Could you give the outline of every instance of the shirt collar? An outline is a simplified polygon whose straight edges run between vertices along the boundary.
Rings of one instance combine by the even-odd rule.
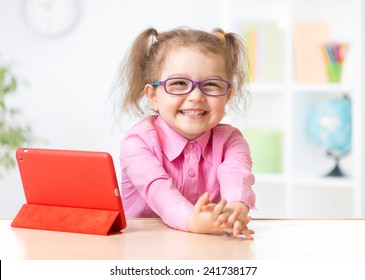
[[[184,137],[171,128],[162,120],[160,116],[158,116],[155,121],[155,127],[159,136],[159,140],[161,145],[162,152],[166,155],[169,160],[171,161],[177,158],[183,151],[189,140]],[[209,130],[195,140],[201,147],[203,152],[204,151],[209,141],[211,134],[211,130]]]

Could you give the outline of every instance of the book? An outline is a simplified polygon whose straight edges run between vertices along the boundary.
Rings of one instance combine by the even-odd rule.
[[[300,83],[324,83],[328,82],[328,78],[326,68],[326,61],[324,56],[322,47],[324,43],[330,41],[329,30],[327,23],[323,21],[305,20],[298,20],[293,23],[293,47],[295,80]]]
[[[250,65],[249,81],[252,83],[280,83],[284,81],[284,67],[285,61],[284,57],[285,47],[285,38],[283,30],[279,26],[278,22],[264,20],[266,21],[244,21],[242,24],[242,30],[243,38],[247,46],[248,58]]]
[[[250,128],[245,131],[243,131],[243,135],[249,144],[253,163],[253,171],[263,173],[279,173],[283,171],[283,132],[280,130],[269,129],[255,128]]]

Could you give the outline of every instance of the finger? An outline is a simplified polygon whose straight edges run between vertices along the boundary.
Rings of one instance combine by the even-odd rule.
[[[201,212],[202,209],[204,205],[208,204],[209,202],[209,193],[207,192],[203,194],[198,200],[195,205],[194,210],[196,212]]]
[[[230,215],[226,212],[224,212],[220,214],[217,218],[215,222],[215,226],[221,226],[223,223],[225,227],[232,227],[227,225],[226,224],[227,220],[229,216]]]
[[[247,240],[252,240],[254,239],[252,235],[253,233],[254,235],[254,231],[249,229],[246,227],[242,232],[242,234],[244,234]]]
[[[202,208],[203,211],[213,211],[215,206],[217,205],[214,203],[208,203],[210,204],[203,205]]]
[[[246,227],[243,223],[242,221],[238,220],[236,220],[233,225],[233,234],[234,236],[238,236],[238,235],[242,234],[242,233]]]
[[[255,234],[255,231],[248,228],[247,225],[252,219],[252,217],[251,216],[247,216],[245,222],[245,226],[243,230],[242,229],[242,234],[244,234],[246,238],[246,239],[251,240],[253,240],[253,236],[251,235]]]
[[[223,213],[223,211],[227,203],[228,202],[224,199],[222,200],[215,206],[213,211],[218,215],[221,215],[219,214]]]
[[[242,209],[240,208],[236,208],[238,209],[235,209],[233,213],[228,217],[227,221],[227,225],[229,226],[233,226],[236,221],[239,220],[241,212],[242,212]],[[242,222],[243,224],[245,223],[243,222]]]

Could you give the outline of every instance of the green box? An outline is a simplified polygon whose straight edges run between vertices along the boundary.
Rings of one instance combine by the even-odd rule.
[[[248,129],[243,132],[245,138],[249,144],[253,163],[253,172],[272,173],[279,173],[283,171],[283,135],[282,131],[278,130],[260,129]]]
[[[342,64],[335,62],[331,63],[328,63],[327,66],[327,70],[328,78],[329,82],[334,83],[338,83],[341,81],[342,73]]]

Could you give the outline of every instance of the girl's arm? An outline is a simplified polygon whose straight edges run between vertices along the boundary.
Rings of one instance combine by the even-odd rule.
[[[140,196],[146,203],[167,225],[180,230],[187,230],[186,225],[186,219],[194,210],[194,205],[185,198],[174,185],[172,179],[167,173],[163,167],[158,155],[148,146],[150,145],[136,135],[128,135],[126,139],[122,142],[121,149],[121,163],[123,175],[128,178],[129,182],[138,192]],[[127,196],[125,199],[134,199]]]
[[[255,179],[252,170],[252,164],[250,152],[248,144],[241,133],[238,129],[234,129],[226,141],[225,144],[223,156],[224,159],[218,169],[218,179],[220,183],[220,189],[222,198],[226,199],[228,202],[224,210],[224,214],[218,217],[218,221],[223,224],[228,222],[228,226],[232,226],[234,234],[235,235],[239,232],[245,234],[248,239],[252,239],[251,232],[246,226],[251,219],[248,215],[250,209],[255,209],[255,195],[252,189]],[[237,211],[237,209],[241,209],[238,219],[232,224],[227,218]]]

